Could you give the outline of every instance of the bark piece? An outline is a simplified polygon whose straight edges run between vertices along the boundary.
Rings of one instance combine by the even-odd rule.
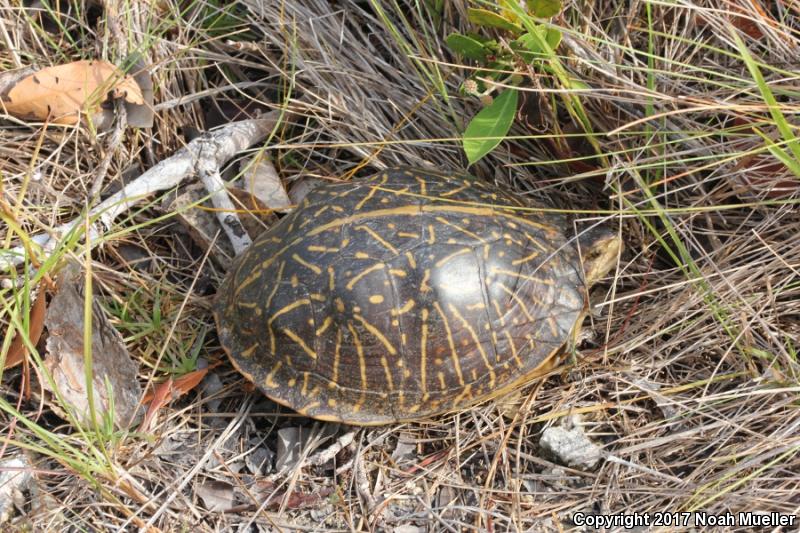
[[[80,422],[87,425],[92,424],[85,369],[83,277],[78,267],[71,265],[64,269],[59,277],[58,289],[49,306],[45,323],[49,336],[46,344],[47,354],[44,363],[61,397]],[[94,407],[98,423],[102,423],[103,417],[110,411],[113,393],[113,418],[116,428],[126,428],[140,419],[141,411],[139,401],[143,392],[137,378],[138,366],[130,356],[119,332],[112,326],[101,307],[96,302],[92,305],[91,346],[92,362],[91,377],[93,389]],[[51,393],[55,393],[49,380],[45,380],[42,386]]]

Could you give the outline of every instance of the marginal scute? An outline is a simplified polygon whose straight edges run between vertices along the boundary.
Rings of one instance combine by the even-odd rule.
[[[462,408],[518,385],[548,368],[585,312],[586,290],[576,249],[565,236],[564,218],[538,212],[513,195],[470,177],[398,167],[365,179],[323,185],[311,191],[302,205],[261,236],[237,261],[219,289],[215,310],[220,340],[236,367],[276,402],[318,419],[374,425],[427,417],[443,411]]]

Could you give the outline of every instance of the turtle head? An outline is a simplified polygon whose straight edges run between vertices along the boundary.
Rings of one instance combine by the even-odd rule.
[[[607,274],[614,266],[618,260],[618,256],[623,246],[622,240],[612,228],[604,225],[595,225],[581,228],[578,238],[578,242],[586,283],[590,287]]]

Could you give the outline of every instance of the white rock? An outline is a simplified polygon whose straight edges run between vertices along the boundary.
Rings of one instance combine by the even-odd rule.
[[[403,526],[398,526],[393,529],[393,533],[424,533],[426,529],[411,525],[401,525]]]
[[[580,426],[576,426],[571,429],[566,429],[562,427],[550,427],[544,431],[539,443],[544,452],[552,457],[562,464],[572,467],[582,467],[590,470],[596,465],[601,457],[600,448],[585,435]]]
[[[0,463],[0,524],[8,522],[14,513],[15,501],[19,500],[22,492],[28,490],[31,486],[34,480],[32,474],[33,468],[24,455],[11,458]]]

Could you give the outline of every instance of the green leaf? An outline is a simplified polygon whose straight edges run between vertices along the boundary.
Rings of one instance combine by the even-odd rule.
[[[537,26],[536,30],[540,32],[538,36],[528,33],[520,36],[520,38],[510,42],[511,49],[518,54],[528,63],[532,63],[538,59],[546,59],[552,57],[553,53],[543,50],[541,44],[543,38],[551,50],[555,50],[561,41],[561,32],[554,28],[546,28],[542,26]]]
[[[483,44],[472,38],[458,33],[452,33],[447,37],[445,41],[448,47],[461,56],[470,59],[481,61],[485,60],[487,52]]]
[[[467,9],[468,19],[471,23],[481,26],[496,28],[511,31],[517,33],[521,33],[523,29],[501,15],[489,10],[474,8]]]
[[[562,36],[561,32],[555,28],[546,28],[542,25],[538,25],[536,28],[540,33],[540,38],[543,36],[551,50],[555,50],[560,44]],[[539,54],[544,54],[545,52],[539,44],[539,40],[535,36],[528,32],[518,38],[516,41],[532,52]]]
[[[471,121],[463,135],[463,145],[469,164],[472,165],[493,150],[506,136],[512,124],[516,113],[518,97],[518,91],[513,89],[506,89],[494,99],[492,103],[480,111]]]
[[[547,28],[540,25],[535,27],[539,33],[538,37],[529,32],[510,42],[510,47],[527,62],[532,62],[538,59],[545,59],[551,57],[552,53],[544,50],[540,45],[542,37],[551,50],[555,50],[560,43],[562,35],[558,29],[552,28]]]
[[[545,39],[552,50],[557,49],[562,39],[562,32],[555,28],[547,28],[546,32]]]
[[[549,18],[558,14],[561,10],[562,6],[560,0],[527,0],[526,3],[529,11],[533,13],[536,17],[545,18]]]

